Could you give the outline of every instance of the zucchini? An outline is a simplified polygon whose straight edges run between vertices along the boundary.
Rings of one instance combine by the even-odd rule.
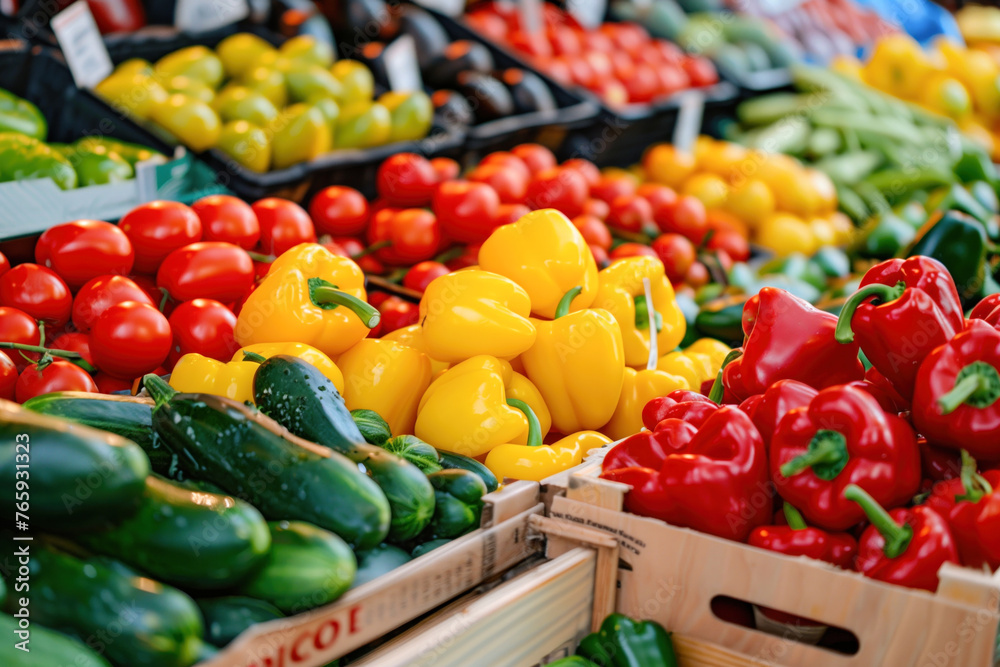
[[[178,456],[181,468],[194,477],[204,479],[257,507],[270,520],[303,520],[335,532],[356,548],[369,548],[383,541],[388,532],[390,515],[388,501],[375,483],[358,470],[356,465],[336,452],[296,437],[254,409],[225,397],[202,394],[178,393],[159,377],[151,374],[144,378],[145,386],[157,403],[153,413],[153,425],[165,444]]]
[[[145,578],[134,577],[111,568],[96,559],[82,560],[61,552],[45,549],[33,550],[30,566],[31,598],[31,621],[85,639],[89,646],[115,664],[133,667],[190,667],[201,654],[203,628],[200,613],[193,600],[179,590]]]
[[[458,537],[479,527],[483,503],[482,498],[486,493],[486,486],[476,474],[463,469],[447,469],[427,475],[435,490],[435,509],[433,518],[423,536],[426,540]]]
[[[0,645],[0,664],[11,667],[35,665],[47,667],[111,667],[107,661],[80,641],[36,624],[30,626],[30,640],[25,645],[31,652],[27,653],[16,647],[23,640],[15,633],[19,631],[18,621],[11,616],[0,614],[0,633],[5,639]]]
[[[373,445],[382,446],[392,435],[391,430],[387,422],[376,411],[365,409],[358,409],[350,411],[351,417],[365,441]]]
[[[151,424],[153,402],[147,398],[68,391],[50,393],[31,398],[22,406],[37,413],[65,419],[101,430],[113,433],[133,441],[142,448],[150,460],[152,470],[160,474],[167,474],[174,458],[171,452],[157,440]]]
[[[395,546],[388,544],[382,544],[370,550],[358,554],[358,567],[352,588],[355,588],[395,569],[410,561],[411,557],[407,552]]]
[[[324,605],[337,599],[350,588],[357,570],[356,557],[347,543],[331,532],[302,521],[269,522],[272,539],[272,548],[263,567],[237,588],[238,594],[267,601],[283,612],[293,614]]]
[[[119,521],[134,512],[141,498],[150,469],[148,458],[136,444],[119,436],[24,410],[12,403],[0,401],[0,487],[10,490],[0,502],[8,516],[14,517],[15,503],[28,502],[28,488],[21,488],[30,485],[30,521],[33,530],[68,530],[81,531]],[[28,512],[23,504],[18,511]]]
[[[356,463],[362,464],[384,493],[391,510],[391,523],[387,537],[394,542],[404,541],[419,535],[432,518],[434,509],[434,490],[420,469],[406,461],[378,447],[366,443],[339,393],[331,381],[312,364],[288,355],[275,355],[261,363],[254,377],[254,401],[259,409],[298,436],[335,450]]]
[[[270,534],[265,520],[255,508],[242,501],[228,496],[192,490],[173,482],[150,475],[138,512],[109,530],[85,535],[77,540],[93,551],[114,557],[167,584],[188,588],[215,590],[235,585],[263,561],[270,546]]]
[[[488,492],[496,491],[499,485],[497,478],[484,464],[472,458],[463,455],[442,450],[438,450],[441,466],[445,469],[460,469],[467,470],[474,473],[480,477],[484,483]]]
[[[253,625],[284,617],[283,613],[270,603],[253,598],[238,596],[221,597],[196,600],[205,621],[206,633],[205,640],[220,648],[224,647]]]

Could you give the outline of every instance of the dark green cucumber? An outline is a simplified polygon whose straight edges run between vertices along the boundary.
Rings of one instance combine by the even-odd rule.
[[[395,569],[410,561],[411,557],[407,552],[395,546],[388,544],[382,544],[370,550],[358,554],[358,567],[352,588],[355,588]]]
[[[331,532],[305,522],[297,521],[269,522],[272,539],[272,547],[263,567],[237,588],[237,594],[267,601],[283,612],[293,614],[324,605],[337,599],[350,588],[357,570],[356,557],[347,543]]]
[[[488,492],[496,491],[499,485],[497,478],[484,464],[472,458],[459,454],[454,453],[439,449],[440,463],[443,469],[460,469],[467,470],[476,474],[482,479]]]
[[[76,540],[95,552],[112,556],[170,585],[196,589],[215,590],[235,585],[263,561],[270,547],[270,533],[264,519],[256,509],[245,502],[228,496],[196,491],[174,482],[151,476],[146,481],[146,489],[137,513],[109,530],[85,534]]]
[[[350,411],[351,417],[358,429],[364,440],[370,444],[380,446],[393,435],[387,422],[376,411],[365,409],[357,409]]]
[[[435,509],[434,516],[423,536],[426,540],[458,537],[479,527],[483,503],[482,498],[486,491],[486,486],[476,473],[461,469],[447,469],[427,475],[435,490]]]
[[[4,641],[0,643],[0,663],[6,667],[27,667],[36,665],[47,667],[111,667],[107,661],[80,641],[36,624],[30,626],[30,639],[22,645],[31,652],[26,652],[17,647],[23,640],[15,633],[20,630],[16,619],[8,615],[0,615],[0,636],[4,636]]]
[[[81,638],[93,649],[117,665],[133,667],[190,667],[201,654],[203,630],[201,615],[194,601],[179,590],[145,578],[133,577],[113,569],[98,560],[82,560],[67,554],[46,549],[33,549],[30,567],[31,600],[30,609],[32,622]]]
[[[243,632],[256,624],[284,617],[283,613],[275,606],[262,600],[241,596],[228,596],[216,598],[200,599],[196,600],[205,621],[206,635],[205,640],[220,648],[224,647]]]
[[[441,470],[440,455],[435,448],[414,435],[400,435],[388,439],[381,447],[387,451],[411,463],[421,470],[425,475]]]
[[[419,544],[412,549],[411,554],[411,558],[415,559],[433,550],[450,542],[450,539],[438,538]]]
[[[254,376],[254,401],[261,411],[287,428],[296,435],[337,451],[356,463],[362,464],[385,494],[391,509],[391,524],[388,536],[392,542],[406,541],[420,534],[431,519],[434,509],[434,491],[423,472],[415,466],[376,446],[366,443],[333,383],[314,366],[303,360],[286,355],[276,355],[261,363]]]
[[[153,416],[153,426],[164,442],[179,458],[180,467],[195,478],[205,479],[256,507],[267,519],[308,521],[338,534],[356,549],[370,548],[383,541],[388,533],[390,517],[389,505],[382,491],[348,459],[332,450],[298,438],[264,415],[241,403],[219,396],[177,393],[156,375],[145,377],[145,385],[157,403]]]
[[[151,424],[153,402],[147,398],[70,391],[49,393],[29,399],[22,406],[37,413],[65,419],[101,430],[111,432],[133,441],[146,452],[154,472],[165,474],[170,470],[173,454],[157,440]]]
[[[119,436],[21,409],[12,403],[0,401],[0,488],[9,490],[0,502],[7,516],[14,520],[16,510],[27,514],[30,501],[30,525],[33,530],[86,530],[116,522],[134,512],[141,498],[150,469],[148,458],[136,444]]]

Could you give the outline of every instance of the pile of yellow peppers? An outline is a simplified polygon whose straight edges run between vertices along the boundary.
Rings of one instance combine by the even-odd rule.
[[[480,459],[500,478],[540,480],[580,463],[587,452],[642,429],[641,411],[648,400],[681,389],[697,389],[716,374],[730,348],[715,340],[701,339],[684,350],[675,349],[685,334],[685,322],[660,260],[646,256],[623,258],[600,272],[582,235],[561,212],[540,209],[496,230],[481,247],[478,266],[440,276],[427,287],[420,303],[420,323],[376,339],[364,337],[377,320],[377,311],[365,302],[364,274],[351,259],[334,255],[318,244],[300,244],[279,257],[239,313],[235,334],[241,348],[228,363],[187,354],[178,361],[170,380],[177,390],[217,393],[239,400],[252,400],[252,378],[256,363],[244,360],[247,352],[260,355],[291,354],[315,364],[339,389],[349,409],[373,409],[387,421],[394,435],[411,434],[440,449]]]

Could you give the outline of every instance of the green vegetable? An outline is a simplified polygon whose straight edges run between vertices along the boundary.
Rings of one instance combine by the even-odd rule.
[[[34,104],[4,89],[0,89],[0,132],[10,132],[22,134],[37,140],[44,141],[47,133],[47,122],[44,116]]]
[[[258,508],[267,519],[308,521],[336,533],[357,548],[371,547],[383,541],[389,529],[389,506],[384,495],[373,481],[358,470],[356,465],[338,453],[295,437],[246,405],[219,396],[178,393],[156,375],[148,374],[143,382],[156,403],[153,414],[153,427],[169,449],[177,455],[182,469],[197,478],[206,479]]]
[[[745,303],[750,295],[739,295],[726,297],[709,302],[703,305],[696,318],[696,327],[702,336],[715,338],[732,346],[738,346],[742,345],[744,337],[742,326],[742,314]]]
[[[269,522],[272,539],[272,547],[264,565],[247,580],[237,587],[238,594],[267,601],[286,614],[293,614],[324,605],[337,599],[350,588],[356,573],[357,565],[355,557],[347,543],[331,532],[302,521]]]
[[[133,165],[116,153],[105,146],[93,144],[85,145],[72,144],[59,149],[59,153],[68,160],[76,172],[78,187],[116,183],[132,179],[134,175]]]
[[[374,445],[381,446],[392,436],[390,428],[387,422],[376,412],[372,410],[363,409],[351,410],[350,414],[355,424],[366,442]]]
[[[236,584],[262,562],[270,546],[270,534],[263,518],[257,510],[243,501],[226,496],[191,490],[181,485],[151,475],[146,481],[146,490],[138,512],[107,531],[86,534],[77,540],[94,551],[115,557],[163,582],[180,587],[211,590],[225,588]]]
[[[389,439],[383,444],[382,448],[417,466],[423,473],[428,474],[441,470],[440,457],[436,449],[415,436],[411,435],[401,435]]]
[[[0,645],[0,664],[11,667],[35,665],[49,667],[111,667],[108,662],[80,641],[36,624],[30,627],[30,642],[25,645],[30,649],[30,653],[26,653],[15,646],[22,640],[14,633],[18,630],[18,620],[9,615],[0,614],[0,633],[5,639]]]
[[[587,659],[577,655],[573,655],[560,659],[554,662],[548,663],[547,667],[599,667],[599,666]]]
[[[442,450],[438,450],[441,467],[447,469],[460,469],[467,470],[476,474],[482,479],[488,492],[496,491],[499,485],[497,478],[485,465],[475,459],[463,455]]]
[[[861,256],[878,259],[888,259],[893,257],[916,237],[917,230],[889,210],[881,215],[872,219],[862,229],[857,249]]]
[[[120,141],[106,137],[89,136],[74,142],[73,146],[92,148],[100,146],[115,153],[134,167],[136,163],[149,160],[154,160],[158,163],[166,162],[166,156],[148,147],[143,145]]]
[[[411,552],[411,557],[414,559],[419,557],[433,550],[450,542],[450,539],[442,539],[434,539],[420,544],[413,548]]]
[[[983,286],[985,277],[985,263],[987,240],[985,230],[981,224],[969,216],[955,211],[949,211],[933,224],[924,227],[913,242],[902,252],[902,256],[926,255],[938,260],[944,264],[954,280],[965,307],[970,307]]]
[[[840,278],[845,277],[850,274],[851,268],[850,260],[845,252],[839,248],[831,246],[824,246],[817,251],[809,261],[814,266],[820,270],[827,278]]]
[[[459,469],[446,469],[427,475],[435,490],[435,509],[433,518],[423,536],[426,540],[458,537],[479,527],[483,503],[482,498],[486,493],[486,487],[481,478],[474,473]]]
[[[364,465],[384,494],[390,507],[391,520],[388,535],[392,541],[403,541],[417,536],[429,522],[433,513],[434,493],[423,472],[407,461],[373,445],[365,443],[362,434],[333,384],[314,366],[303,360],[286,355],[276,355],[261,363],[254,376],[254,394],[257,407],[298,436],[330,448],[354,462]]]
[[[26,135],[0,134],[0,182],[50,178],[62,190],[74,189],[77,185],[77,175],[69,161],[58,152],[41,142]]]
[[[388,544],[383,544],[372,549],[358,554],[358,567],[352,588],[355,588],[395,569],[410,561],[412,557],[407,552],[395,546]]]
[[[604,667],[677,667],[678,663],[669,634],[662,626],[653,621],[638,621],[623,615],[615,613],[604,619],[599,630],[583,638],[577,650],[578,655]]]
[[[253,625],[284,617],[283,613],[275,606],[265,601],[247,597],[235,596],[227,596],[218,598],[198,599],[196,602],[202,613],[205,623],[207,641],[220,648],[224,647]]]

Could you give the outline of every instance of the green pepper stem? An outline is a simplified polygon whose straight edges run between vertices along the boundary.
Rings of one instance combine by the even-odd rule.
[[[582,286],[575,286],[564,294],[558,304],[554,314],[554,319],[557,319],[568,314],[572,300],[582,292]]]
[[[783,507],[783,512],[789,527],[794,530],[802,530],[807,528],[808,526],[799,510],[787,502],[784,502]]]
[[[316,286],[313,291],[312,295],[316,304],[336,304],[347,308],[356,314],[369,329],[373,328],[378,325],[381,316],[377,309],[364,301],[343,291],[327,286]]]
[[[532,408],[525,402],[521,400],[512,398],[507,398],[505,403],[523,412],[528,420],[529,427],[527,441],[527,446],[532,447],[536,447],[542,445],[542,438],[540,422]]]
[[[905,289],[905,283],[900,282],[895,286],[890,286],[878,283],[874,283],[861,288],[846,300],[839,316],[835,332],[835,339],[841,343],[851,343],[854,339],[854,333],[851,327],[851,322],[857,308],[869,297],[875,297],[884,303],[895,300],[900,297]]]
[[[268,359],[260,354],[255,352],[249,351],[243,351],[243,361],[247,361],[259,363],[262,363]]]
[[[843,497],[859,504],[872,524],[884,538],[885,542],[883,549],[885,556],[891,559],[902,555],[908,547],[913,537],[913,528],[907,524],[900,525],[896,523],[885,509],[869,494],[862,488],[854,484],[850,484],[844,489]]]
[[[253,251],[246,251],[252,260],[262,263],[266,263],[268,264],[272,263],[276,260],[276,256],[272,254],[265,254]]]
[[[644,297],[648,316],[649,338],[649,353],[647,361],[647,370],[656,370],[658,363],[658,339],[655,318],[656,313],[653,302],[652,294],[651,281],[647,276],[643,278]]]
[[[961,453],[962,464],[960,475],[964,493],[955,497],[956,502],[965,502],[978,503],[984,496],[993,493],[992,485],[978,472],[977,463],[970,453],[963,449]]]
[[[975,361],[962,368],[956,378],[956,383],[950,391],[938,398],[937,402],[942,414],[948,415],[963,404],[967,404],[979,408],[988,406],[1000,399],[1000,373],[996,368],[985,362]]]
[[[164,404],[179,392],[172,387],[162,378],[152,373],[143,376],[142,382],[148,393],[154,400],[157,407]]]
[[[730,351],[725,358],[718,372],[709,395],[710,400],[717,404],[721,404],[724,397],[724,393],[723,372],[727,365],[742,356],[743,352],[742,348],[738,348]]]
[[[40,345],[35,345],[7,342],[0,342],[0,349],[13,349],[22,351],[42,353],[51,357],[57,357],[62,358],[78,366],[89,373],[96,372],[98,369],[84,359],[82,355],[76,352],[65,350],[46,348]]]
[[[831,430],[819,430],[814,435],[809,444],[807,451],[785,463],[780,468],[781,474],[787,478],[794,476],[809,468],[821,479],[829,480],[835,478],[846,464],[848,456],[846,445],[846,440],[841,433]]]

